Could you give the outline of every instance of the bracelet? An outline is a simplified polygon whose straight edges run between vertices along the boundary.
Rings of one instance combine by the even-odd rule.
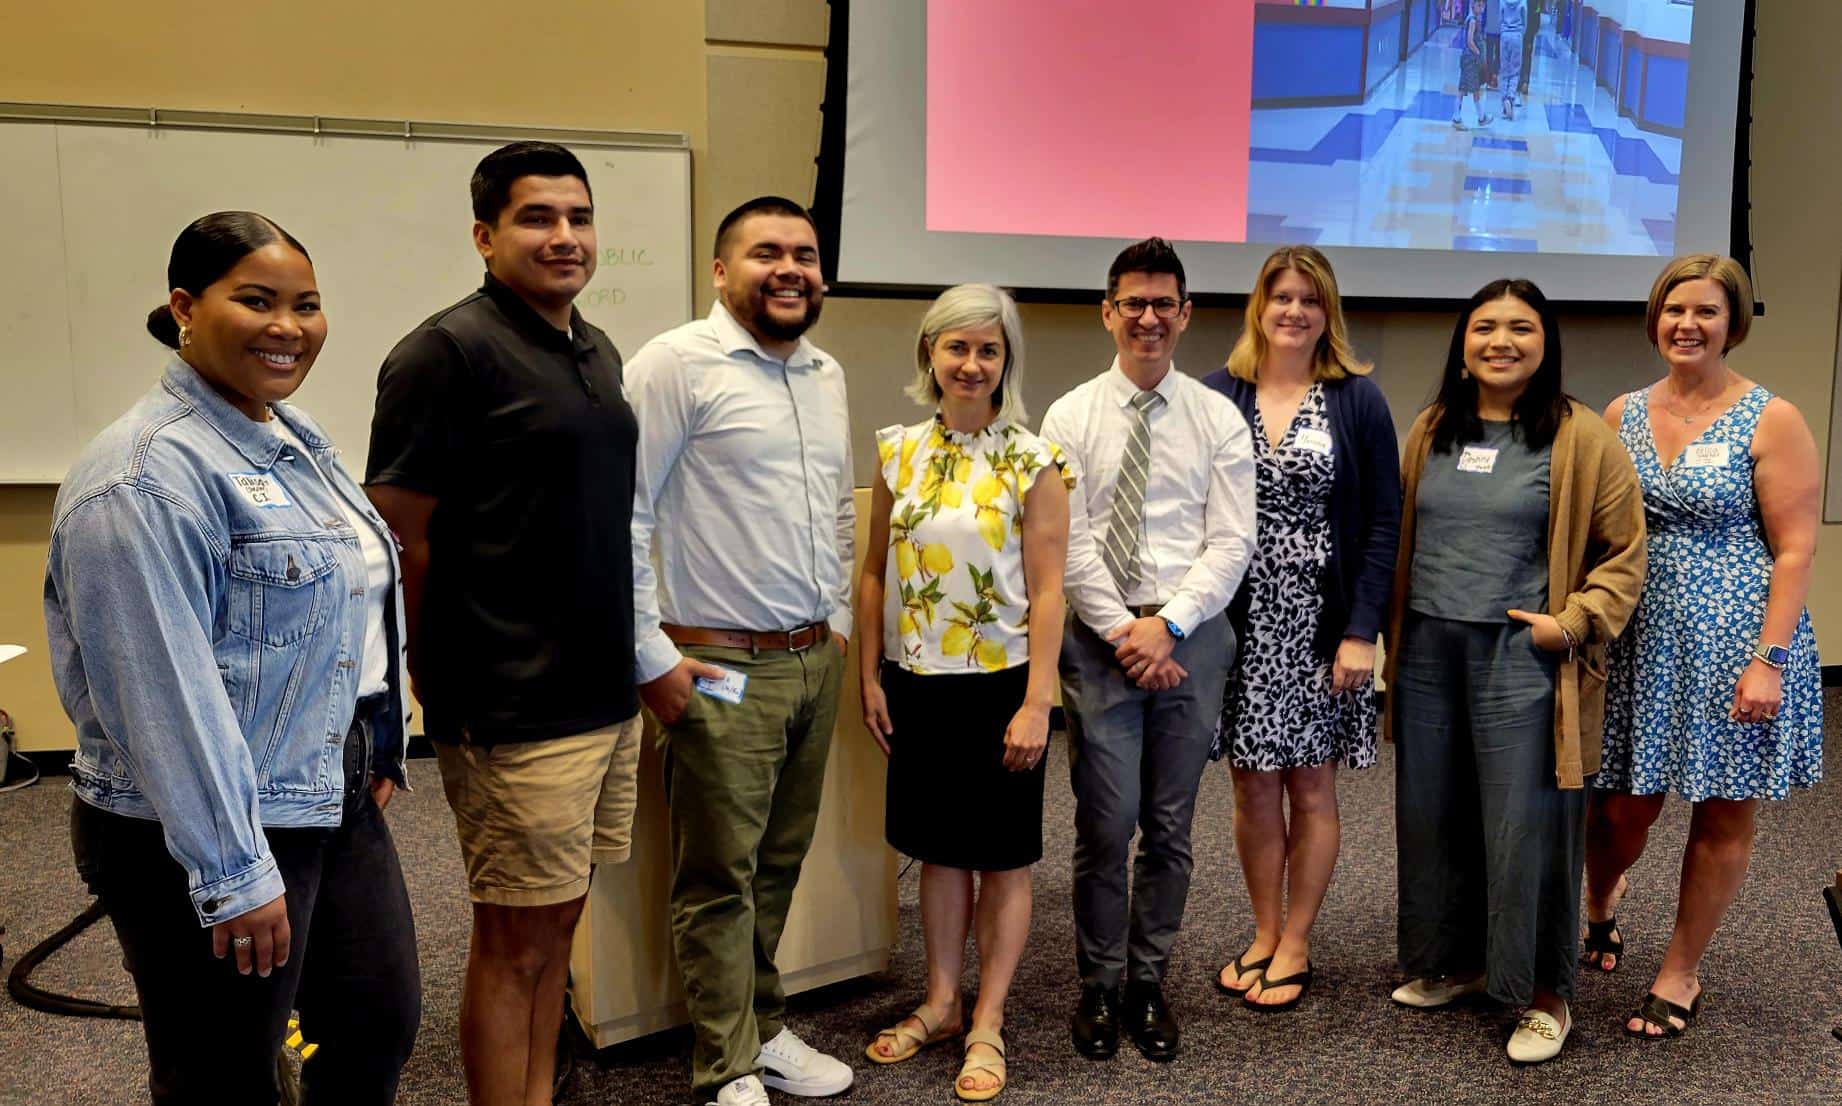
[[[1579,646],[1579,640],[1568,629],[1563,626],[1559,626],[1560,631],[1569,652],[1571,653],[1577,650]]]

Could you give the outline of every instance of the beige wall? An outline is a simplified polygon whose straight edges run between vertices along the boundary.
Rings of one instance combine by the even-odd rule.
[[[80,5],[28,5],[11,17],[11,40],[36,44],[0,66],[0,100],[387,117],[686,132],[693,142],[696,242],[703,253],[723,210],[760,191],[811,196],[824,74],[824,0],[553,0],[525,34],[508,33],[502,2],[413,0],[395,5],[336,0],[306,11],[258,6],[237,11],[238,51],[224,50],[222,22],[154,22],[144,7],[120,0]],[[1842,208],[1816,201],[1819,185],[1842,174],[1842,132],[1827,123],[1842,112],[1842,80],[1825,44],[1842,40],[1842,4],[1759,4],[1753,142],[1754,229],[1761,291],[1770,309],[1735,364],[1802,408],[1819,441],[1826,443],[1842,264]],[[26,749],[68,747],[68,727],[53,693],[44,656],[39,594],[51,495],[48,489],[0,487],[0,641],[21,640],[35,652],[0,669],[0,704],[15,715]],[[916,417],[900,394],[919,302],[833,299],[814,336],[850,369],[860,478],[867,478],[868,437],[876,426]],[[1449,336],[1450,319],[1438,315],[1369,313],[1352,319],[1355,337],[1404,424],[1427,394]],[[1029,404],[1038,416],[1059,390],[1103,368],[1111,349],[1092,307],[1027,306],[1024,315],[1030,346]],[[1655,371],[1635,318],[1580,317],[1566,321],[1571,389],[1597,404]],[[1826,656],[1842,661],[1842,526],[1824,527],[1810,602]],[[1239,325],[1227,311],[1201,311],[1186,338],[1178,362],[1197,373],[1220,363]],[[698,309],[711,302],[707,282],[699,281]],[[604,181],[600,201],[619,202]]]

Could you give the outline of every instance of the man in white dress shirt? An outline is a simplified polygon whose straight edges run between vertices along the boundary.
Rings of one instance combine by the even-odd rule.
[[[774,960],[795,884],[814,831],[849,633],[854,508],[845,383],[839,363],[802,337],[819,316],[824,293],[815,225],[803,207],[781,197],[760,197],[732,211],[719,226],[713,270],[718,299],[709,316],[655,337],[627,364],[627,391],[640,425],[633,523],[636,671],[641,696],[663,725],[673,871],[671,902],[674,941],[694,1030],[693,1081],[698,1100],[721,1106],[768,1106],[764,1084],[801,1096],[837,1095],[853,1082],[850,1067],[807,1046],[782,1024],[785,1002]]]
[[[1181,922],[1192,869],[1191,820],[1236,641],[1222,613],[1240,582],[1255,545],[1254,469],[1250,430],[1229,400],[1173,367],[1173,352],[1191,314],[1182,264],[1168,242],[1155,237],[1126,248],[1110,267],[1102,317],[1118,352],[1110,369],[1055,401],[1042,423],[1042,436],[1064,448],[1083,476],[1072,498],[1066,588],[1071,612],[1060,662],[1076,811],[1074,902],[1082,995],[1070,1025],[1076,1050],[1096,1060],[1115,1054],[1121,1024],[1146,1058],[1167,1062],[1178,1052],[1179,1028],[1161,992],[1170,949]],[[1128,897],[1127,854],[1136,827],[1142,831]]]

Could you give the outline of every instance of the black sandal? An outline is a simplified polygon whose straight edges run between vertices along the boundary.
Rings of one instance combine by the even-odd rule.
[[[1243,963],[1240,954],[1229,964],[1218,970],[1214,980],[1215,987],[1220,993],[1242,1000],[1255,984],[1251,984],[1246,988],[1237,988],[1228,986],[1221,981],[1222,972],[1232,969],[1237,980],[1249,972],[1261,972],[1271,964],[1273,957],[1270,953],[1266,958],[1250,963]]]
[[[1621,963],[1624,944],[1622,937],[1614,932],[1618,926],[1618,920],[1615,916],[1602,922],[1586,919],[1587,933],[1583,940],[1582,964],[1588,964],[1607,974],[1614,972]],[[1603,958],[1606,954],[1617,958],[1609,970],[1603,966]]]
[[[1287,1011],[1297,1006],[1308,994],[1314,975],[1314,969],[1309,963],[1304,971],[1276,980],[1268,979],[1263,970],[1257,984],[1264,990],[1290,986],[1300,987],[1299,993],[1291,999],[1280,1003],[1265,1004],[1253,1001],[1250,995],[1244,995],[1241,1001],[1243,1006],[1262,1013],[1275,1013]]]
[[[1658,1040],[1682,1037],[1694,1023],[1702,1003],[1702,994],[1699,990],[1691,1005],[1686,1008],[1662,998],[1654,992],[1647,993],[1645,1000],[1631,1016],[1661,1030],[1659,1034],[1651,1034],[1644,1027],[1634,1030],[1627,1024],[1625,1028],[1626,1035],[1647,1040]],[[1684,1023],[1677,1027],[1671,1019],[1679,1019]]]

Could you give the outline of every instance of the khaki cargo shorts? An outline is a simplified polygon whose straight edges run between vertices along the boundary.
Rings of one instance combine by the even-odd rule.
[[[630,854],[643,716],[637,713],[627,721],[581,734],[539,741],[480,746],[435,743],[444,790],[454,813],[472,901],[499,905],[536,907],[571,901],[587,893],[592,864],[624,862]]]

